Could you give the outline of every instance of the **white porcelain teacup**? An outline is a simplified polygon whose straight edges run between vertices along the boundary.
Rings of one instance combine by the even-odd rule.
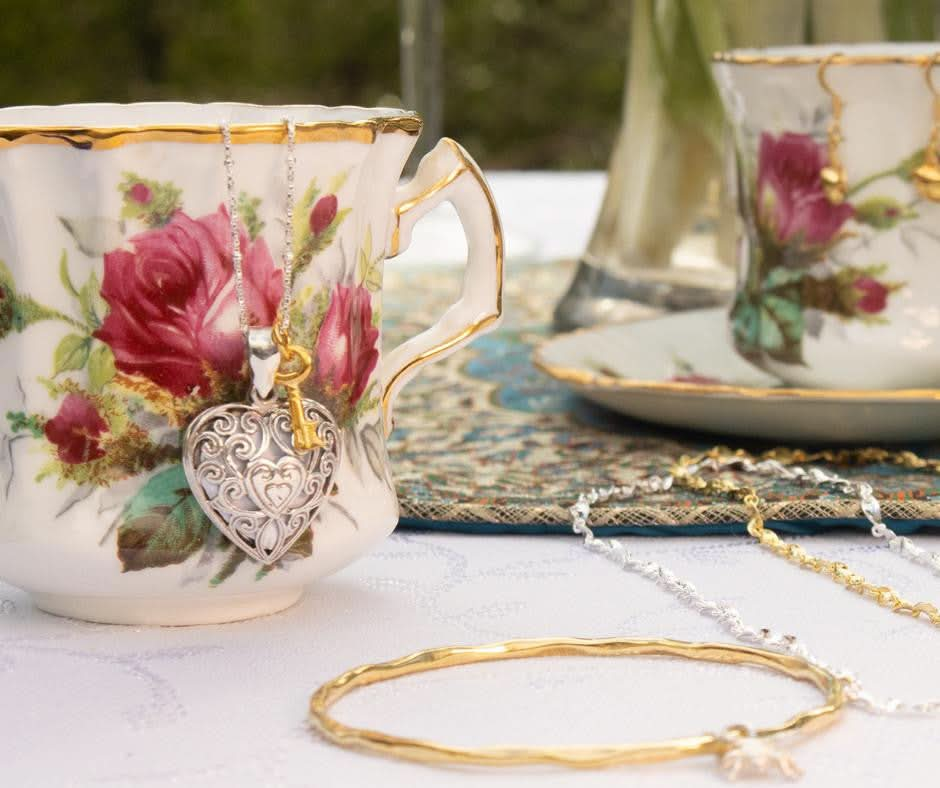
[[[841,45],[734,51],[717,55],[713,69],[735,137],[740,208],[746,230],[741,249],[738,292],[730,317],[734,345],[740,354],[792,385],[844,389],[940,388],[940,205],[922,197],[911,178],[931,137],[934,97],[926,77],[929,66],[940,81],[940,65],[933,66],[937,43]],[[825,194],[819,171],[840,159],[845,169],[847,193],[842,203],[831,202]],[[841,135],[833,162],[829,142],[834,103],[842,102]]]
[[[494,325],[501,311],[502,240],[494,202],[477,166],[459,145],[445,138],[422,161],[413,180],[399,187],[399,177],[421,127],[417,116],[397,109],[170,104],[16,107],[0,110],[0,400],[4,419],[0,468],[0,578],[29,591],[38,606],[51,612],[107,622],[174,624],[220,622],[273,612],[296,602],[308,582],[342,567],[391,531],[397,523],[398,507],[385,447],[394,396],[424,363],[443,357]],[[284,244],[286,117],[296,122],[296,196],[292,233],[295,272],[292,338],[310,351],[315,364],[303,394],[328,406],[340,429],[342,453],[334,490],[319,510],[317,521],[276,565],[256,564],[209,523],[190,493],[180,462],[182,428],[207,406],[245,398],[248,382],[235,295],[221,123],[230,126],[241,221],[240,235],[248,303],[254,323],[271,325],[281,292],[278,264]],[[468,235],[469,259],[462,296],[434,326],[383,356],[380,342],[383,261],[407,248],[415,221],[445,199],[453,203]]]

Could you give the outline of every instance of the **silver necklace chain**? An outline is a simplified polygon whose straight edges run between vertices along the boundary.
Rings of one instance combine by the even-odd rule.
[[[877,698],[866,691],[852,672],[831,666],[816,656],[795,636],[776,632],[768,628],[757,629],[745,623],[740,613],[729,604],[708,599],[691,583],[660,564],[635,557],[621,540],[597,538],[588,523],[592,505],[613,499],[626,500],[642,495],[664,492],[673,487],[673,475],[656,476],[650,475],[628,485],[595,488],[582,494],[570,509],[573,533],[583,537],[584,548],[603,556],[627,571],[635,572],[663,587],[692,609],[716,621],[738,640],[799,657],[838,676],[845,684],[846,695],[853,704],[871,713],[886,714],[935,714],[940,712],[940,699],[912,702],[889,698]],[[704,469],[716,472],[733,469],[820,484],[831,484],[844,491],[859,495],[865,516],[872,525],[873,536],[886,539],[893,550],[912,561],[938,569],[938,555],[928,553],[912,544],[910,539],[899,536],[881,522],[880,507],[869,484],[851,481],[815,468],[806,470],[797,466],[788,467],[774,460],[754,462],[738,456],[727,460],[708,459],[686,469],[692,474]]]
[[[293,217],[295,194],[296,150],[296,127],[293,119],[285,117],[287,143],[286,164],[286,191],[284,217],[284,247],[282,253],[283,292],[278,312],[282,328],[286,333],[290,324],[290,308],[292,301],[293,271]],[[245,292],[243,269],[243,254],[241,249],[237,191],[234,176],[233,149],[230,126],[226,120],[220,124],[223,139],[228,208],[230,223],[235,292],[239,310],[239,325],[243,334],[250,329],[250,317]]]
[[[333,490],[341,456],[341,431],[334,417],[325,405],[305,396],[299,387],[310,374],[314,363],[309,351],[289,338],[294,266],[292,251],[295,169],[295,125],[288,117],[285,121],[287,157],[282,260],[283,291],[276,315],[266,325],[254,326],[246,299],[238,199],[235,181],[231,130],[227,122],[221,123],[231,237],[232,268],[241,329],[245,336],[246,366],[251,381],[245,402],[222,402],[206,408],[187,425],[182,444],[182,466],[195,499],[206,516],[231,544],[265,566],[275,566],[319,518],[320,510]],[[291,487],[288,498],[284,498],[284,487]]]

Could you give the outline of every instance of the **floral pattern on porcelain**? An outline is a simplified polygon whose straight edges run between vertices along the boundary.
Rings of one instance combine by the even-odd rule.
[[[749,253],[739,290],[731,311],[733,340],[740,354],[755,361],[765,357],[784,364],[804,364],[803,343],[808,332],[817,331],[821,316],[829,316],[841,321],[859,321],[872,325],[889,325],[883,314],[892,296],[908,284],[888,278],[889,262],[877,259],[865,264],[843,262],[837,252],[841,243],[860,234],[885,232],[917,216],[915,203],[903,204],[892,197],[875,195],[857,201],[858,192],[886,177],[908,178],[919,157],[917,152],[887,171],[875,174],[850,187],[847,200],[834,206],[824,195],[819,173],[829,162],[826,144],[811,134],[788,131],[777,134],[762,131],[756,146],[756,171],[749,186],[746,206]]]
[[[6,417],[12,437],[32,439],[46,458],[36,482],[86,489],[108,487],[144,473],[147,479],[120,512],[112,528],[118,570],[131,572],[179,564],[197,554],[222,554],[221,568],[208,581],[214,587],[225,581],[248,557],[212,527],[189,491],[180,463],[180,436],[190,418],[208,406],[245,398],[249,383],[234,287],[229,214],[224,206],[202,217],[188,214],[180,188],[128,172],[117,188],[122,198],[122,213],[114,228],[136,225],[139,230],[115,246],[95,255],[83,235],[88,220],[61,219],[81,251],[102,260],[83,283],[73,281],[66,250],[59,261],[60,281],[75,307],[69,314],[49,308],[20,290],[8,269],[0,263],[0,340],[41,321],[54,321],[68,328],[54,349],[48,376],[40,380],[57,406],[56,412],[8,411]],[[327,404],[357,456],[363,456],[377,477],[389,483],[378,425],[363,423],[363,415],[377,404],[380,311],[372,299],[380,287],[381,255],[373,255],[368,231],[359,250],[359,267],[348,280],[320,289],[305,287],[291,305],[294,340],[314,350],[315,371],[303,393]],[[271,325],[282,295],[281,274],[261,233],[260,200],[241,194],[239,204],[246,296],[252,325]],[[349,209],[340,207],[336,194],[346,175],[338,175],[323,194],[313,180],[297,206],[293,236],[297,275],[331,244]],[[274,569],[312,554],[313,534],[308,530]],[[273,567],[260,567],[255,577],[262,580]]]

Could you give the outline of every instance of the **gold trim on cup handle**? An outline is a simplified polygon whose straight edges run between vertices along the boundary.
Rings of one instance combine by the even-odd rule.
[[[393,257],[408,248],[413,227],[426,214],[442,202],[451,202],[464,228],[468,246],[468,256],[461,296],[434,325],[390,351],[383,362],[382,373],[384,384],[382,407],[386,435],[393,429],[392,405],[398,393],[423,365],[445,357],[478,335],[494,328],[502,315],[503,245],[501,225],[492,194],[478,166],[464,149],[453,140],[444,137],[421,161],[413,179],[399,189],[388,241],[388,257]]]

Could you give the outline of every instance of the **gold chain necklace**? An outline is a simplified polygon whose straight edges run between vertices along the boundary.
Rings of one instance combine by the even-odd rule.
[[[742,501],[749,513],[747,531],[761,546],[803,568],[828,576],[835,582],[895,612],[917,618],[922,616],[934,626],[940,627],[940,611],[933,603],[908,601],[889,586],[872,583],[848,567],[845,563],[826,560],[811,554],[798,544],[785,541],[774,531],[766,526],[762,511],[765,504],[754,487],[738,484],[726,478],[704,479],[699,468],[712,464],[726,466],[731,459],[752,465],[760,461],[775,461],[783,466],[792,466],[802,462],[826,462],[838,465],[857,465],[873,463],[889,463],[903,467],[940,473],[940,461],[922,458],[909,451],[895,452],[874,448],[850,450],[808,452],[777,447],[756,457],[742,450],[732,451],[723,447],[716,447],[696,457],[682,457],[671,470],[676,483],[688,489],[703,493],[728,495]]]

